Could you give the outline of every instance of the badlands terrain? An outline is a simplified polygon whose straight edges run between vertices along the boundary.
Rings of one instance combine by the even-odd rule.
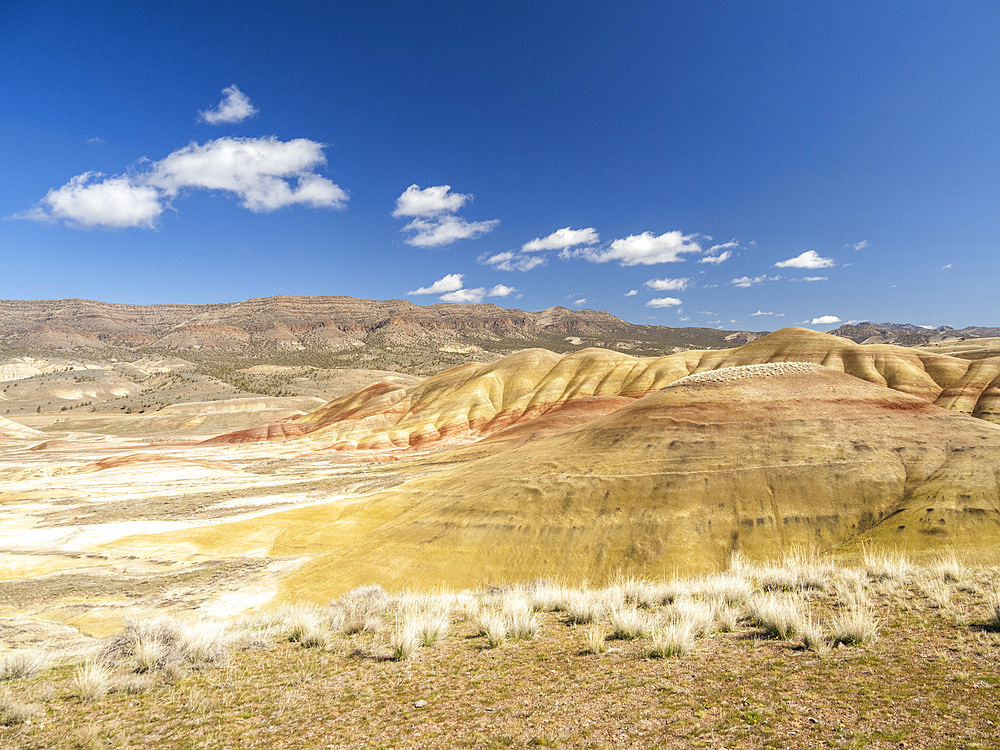
[[[762,571],[796,553],[869,571],[869,581],[896,581],[869,593],[880,618],[906,629],[905,612],[926,606],[928,580],[941,580],[963,614],[947,626],[973,636],[967,673],[979,675],[996,655],[986,608],[1000,555],[1000,360],[989,337],[941,336],[914,346],[868,343],[792,327],[768,334],[632,326],[604,313],[557,309],[528,314],[487,305],[418,307],[405,302],[370,303],[349,298],[275,298],[231,305],[128,307],[78,301],[0,304],[0,571],[0,614],[6,648],[87,653],[126,621],[150,621],[162,615],[233,620],[294,607],[320,607],[373,583],[391,592],[471,591],[494,598],[535,580],[573,587],[615,587],[624,604],[623,575],[639,582],[720,574],[744,559],[746,598],[770,590]],[[785,651],[771,651],[769,678],[716,718],[741,741],[765,742],[771,735],[747,732],[767,717],[757,705],[768,686],[787,678]],[[539,614],[556,652],[515,651],[532,665],[511,680],[548,680],[541,663],[565,666],[582,644],[549,615]],[[503,728],[475,719],[480,744],[588,740],[565,729],[550,733],[509,716]],[[362,628],[361,657],[398,685],[404,702],[419,699],[410,678],[377,660],[385,639]],[[835,619],[840,607],[833,567],[822,585],[783,587],[826,592],[816,617]],[[957,746],[967,746],[997,713],[995,696]],[[451,640],[447,658],[435,655],[430,670],[471,659]],[[387,629],[408,605],[391,601],[375,613]],[[384,703],[362,676],[342,676],[373,702]],[[195,732],[185,742],[219,747],[236,741]],[[704,724],[689,705],[679,737]],[[871,572],[886,560],[909,571],[889,576]],[[618,741],[608,726],[594,729],[597,745]],[[643,657],[645,647],[620,648],[612,659]],[[74,692],[68,666],[55,696]],[[657,732],[641,726],[636,744],[652,744]],[[644,668],[641,690],[653,690],[654,668]],[[468,638],[480,637],[475,612],[468,616]],[[127,744],[149,744],[152,736],[127,733]],[[412,741],[390,720],[395,745]],[[731,615],[744,624],[764,622],[749,612]],[[263,666],[240,656],[244,676]],[[374,703],[336,709],[366,714]],[[296,661],[298,651],[286,649],[274,658]],[[446,743],[438,725],[427,744]],[[935,630],[935,649],[953,642]],[[482,688],[510,709],[495,686]],[[942,559],[960,571],[942,576]],[[480,599],[479,609],[508,604]],[[748,624],[727,627],[748,636]],[[564,613],[562,604],[535,608]]]

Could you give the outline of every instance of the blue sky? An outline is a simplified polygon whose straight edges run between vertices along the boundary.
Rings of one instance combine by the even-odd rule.
[[[604,309],[633,322],[768,329],[803,323],[822,330],[860,319],[960,326],[1000,324],[995,303],[1000,207],[1000,6],[994,2],[765,3],[415,2],[347,3],[53,3],[10,0],[0,4],[0,175],[0,299],[81,297],[131,303],[230,301],[277,294],[340,294],[379,299],[484,301],[531,310],[558,305]]]

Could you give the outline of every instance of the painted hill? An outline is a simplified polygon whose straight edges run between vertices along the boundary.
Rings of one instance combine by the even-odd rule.
[[[861,346],[845,339],[800,328],[786,328],[734,349],[690,351],[658,358],[637,358],[618,352],[590,349],[563,355],[540,349],[525,350],[488,364],[471,363],[447,370],[410,387],[383,382],[331,402],[309,414],[266,426],[219,436],[210,443],[223,444],[305,438],[318,445],[339,450],[379,450],[416,448],[494,434],[513,425],[528,423],[544,414],[585,398],[587,407],[577,406],[577,418],[584,419],[587,411],[603,414],[609,399],[643,397],[687,376],[729,367],[784,362],[812,362],[965,414],[1000,423],[1000,357],[975,361],[888,345]]]
[[[533,421],[504,429],[474,445],[440,454],[405,484],[367,496],[203,529],[123,540],[120,550],[181,548],[199,555],[234,555],[265,552],[270,556],[305,555],[313,559],[284,582],[287,597],[321,600],[371,579],[397,586],[475,585],[544,576],[573,581],[600,582],[623,570],[645,575],[718,569],[735,550],[756,558],[773,558],[798,545],[826,550],[868,542],[918,553],[951,548],[988,562],[1000,560],[999,429],[991,424],[824,366],[790,363],[708,372],[627,401],[584,420],[562,420],[563,410],[552,408]]]

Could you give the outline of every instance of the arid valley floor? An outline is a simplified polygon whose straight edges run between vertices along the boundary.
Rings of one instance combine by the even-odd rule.
[[[1000,747],[1000,578],[1000,362],[993,338],[910,347],[859,343],[798,328],[744,337],[731,348],[684,348],[662,356],[575,345],[564,353],[536,347],[497,353],[478,348],[478,361],[427,371],[379,360],[368,369],[248,362],[236,375],[161,354],[131,360],[16,354],[0,365],[0,622],[4,643],[1,741],[12,747],[280,747],[419,746]],[[449,359],[471,344],[434,341]]]

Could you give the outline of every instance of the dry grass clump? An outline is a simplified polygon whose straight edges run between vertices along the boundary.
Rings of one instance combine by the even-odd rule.
[[[222,622],[210,620],[180,621],[167,618],[145,619],[132,618],[125,621],[122,631],[106,640],[96,660],[108,667],[123,667],[138,674],[164,669],[169,665],[186,665],[197,668],[226,661],[233,640],[229,630]]]
[[[752,587],[749,581],[737,574],[730,572],[696,578],[685,586],[686,592],[695,597],[722,604],[741,605],[752,595]]]
[[[535,614],[530,602],[522,595],[516,594],[511,594],[505,597],[502,607],[502,615],[508,623],[508,630],[512,637],[523,639],[533,639],[537,634],[540,626],[540,622]]]
[[[837,570],[831,561],[820,559],[817,555],[794,549],[781,563],[762,566],[748,566],[748,575],[756,581],[759,588],[765,591],[779,591],[788,592],[818,590],[825,590]]]
[[[484,637],[489,648],[495,648],[500,646],[507,640],[510,635],[508,621],[501,613],[490,610],[482,613],[479,618],[479,634]]]
[[[595,624],[588,628],[585,633],[583,653],[594,654],[601,654],[606,651],[608,631],[605,625]]]
[[[750,620],[754,625],[763,629],[772,638],[787,640],[792,638],[801,632],[806,616],[803,610],[801,600],[796,597],[785,594],[764,593],[754,596],[748,603],[747,609]]]
[[[830,632],[830,640],[836,645],[862,645],[872,642],[877,638],[878,630],[878,622],[870,606],[863,604],[854,604],[836,616],[831,623]]]
[[[695,645],[696,635],[687,623],[680,621],[669,623],[661,627],[654,629],[650,635],[650,641],[644,652],[647,658],[667,658],[677,656],[685,656],[691,653]]]
[[[940,609],[945,609],[950,606],[953,593],[952,589],[945,579],[937,577],[932,577],[925,580],[920,580],[917,585],[933,607]]]
[[[417,652],[421,645],[420,633],[413,622],[398,622],[390,637],[390,647],[393,660],[400,661],[412,658]]]
[[[889,581],[899,583],[904,582],[914,569],[911,564],[901,553],[878,551],[866,547],[863,551],[862,567],[873,581]]]
[[[827,647],[829,639],[820,625],[813,619],[811,615],[807,615],[799,624],[799,635],[801,639],[803,648],[807,650],[817,652],[822,651]]]
[[[31,678],[47,666],[49,658],[45,652],[39,649],[13,651],[6,654],[0,663],[0,681],[6,681]]]
[[[953,552],[949,554],[941,553],[926,569],[929,574],[947,583],[956,583],[961,581],[968,576],[968,571],[958,560],[956,554]]]
[[[383,618],[390,606],[390,598],[381,586],[375,585],[356,587],[330,604],[330,618],[339,619],[343,632],[348,635],[364,632],[377,632],[382,629],[384,622]]]
[[[99,661],[87,661],[74,672],[73,685],[76,693],[83,701],[93,701],[100,700],[112,689],[114,682],[114,672],[109,666]]]
[[[654,622],[652,618],[643,612],[633,607],[621,606],[614,609],[610,615],[611,637],[621,640],[632,640],[649,635],[654,628]]]
[[[986,596],[988,612],[985,624],[988,629],[995,631],[1000,631],[1000,591],[993,591]]]
[[[717,612],[719,605],[713,603],[691,599],[679,599],[672,604],[666,614],[668,621],[673,624],[682,625],[695,636],[700,637],[707,636],[715,629]]]
[[[36,705],[24,703],[6,690],[2,690],[0,694],[0,725],[9,727],[19,725],[31,720],[40,714],[40,710]]]
[[[570,624],[589,624],[597,622],[606,617],[612,606],[606,591],[597,591],[575,590],[567,593],[565,601],[565,609],[567,620]]]
[[[525,589],[526,595],[533,610],[537,612],[544,612],[561,611],[565,609],[567,597],[569,593],[567,589],[544,579],[540,579],[528,585]]]

